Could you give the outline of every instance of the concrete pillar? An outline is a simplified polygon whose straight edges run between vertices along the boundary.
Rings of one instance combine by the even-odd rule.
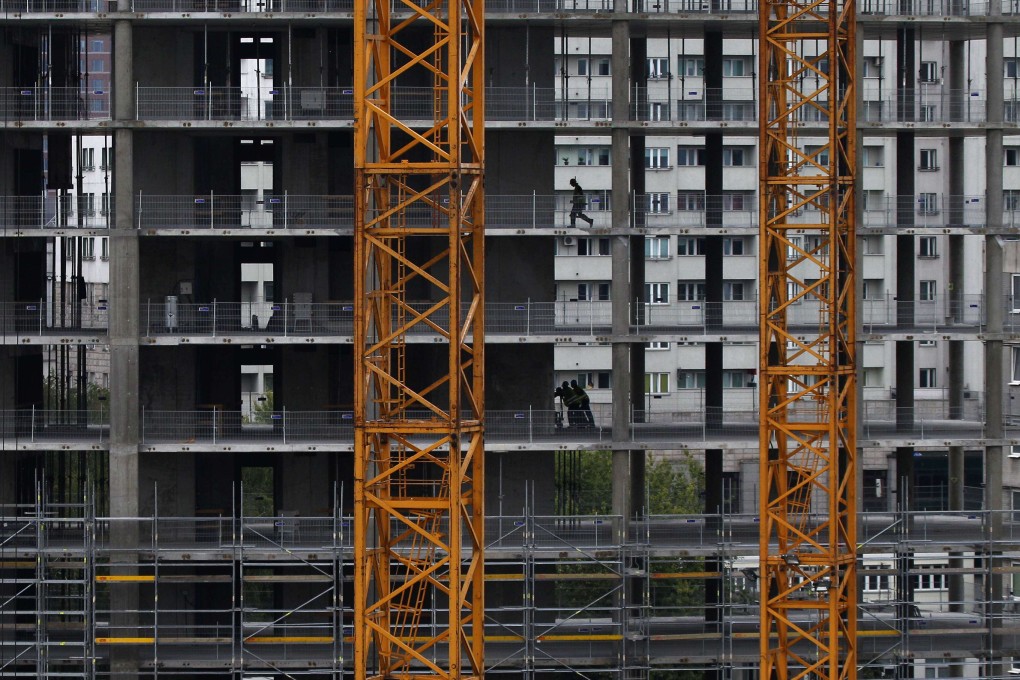
[[[109,461],[110,513],[113,518],[125,518],[123,522],[111,519],[110,536],[111,546],[118,549],[110,556],[112,572],[124,575],[136,573],[136,556],[128,551],[138,546],[138,523],[126,519],[139,517],[139,378],[138,365],[139,251],[138,234],[134,227],[134,191],[133,134],[132,129],[115,127],[118,122],[131,120],[135,117],[134,96],[132,24],[128,21],[115,21],[113,70],[114,164],[115,223],[109,234],[109,282],[110,448]],[[132,636],[137,625],[138,591],[137,585],[124,584],[111,592],[111,625],[120,636]],[[111,647],[111,677],[117,679],[138,677],[138,651],[131,646],[116,646]],[[119,0],[120,9],[127,11],[126,0]]]
[[[986,62],[987,92],[987,127],[985,157],[987,212],[986,222],[989,235],[985,240],[985,274],[986,316],[985,371],[986,411],[984,419],[987,437],[994,440],[1003,437],[1003,313],[1005,305],[1003,279],[1003,251],[997,234],[1002,226],[1003,116],[1004,112],[1003,99],[1003,30],[1000,4],[991,2],[989,9]],[[989,528],[989,537],[993,544],[1003,536],[1002,518],[1003,500],[1003,458],[1006,452],[1000,444],[985,447],[985,509],[992,512]],[[986,613],[990,630],[1001,626],[1003,577],[991,576],[998,552],[992,546],[985,597],[989,605]],[[998,636],[993,634],[988,637],[990,663],[983,672],[990,676],[1000,676],[1005,672],[1000,658],[993,651],[1001,648]]]
[[[964,511],[964,451],[962,447],[952,445],[949,449],[949,468],[948,472],[949,496],[949,511]],[[966,610],[964,603],[965,594],[963,573],[950,573],[948,577],[948,596],[950,611],[961,612]],[[950,552],[949,567],[953,569],[962,569],[965,565],[960,553],[956,552]]]

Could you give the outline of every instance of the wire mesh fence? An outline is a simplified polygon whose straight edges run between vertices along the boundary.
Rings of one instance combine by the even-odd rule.
[[[90,90],[86,87],[49,87],[0,87],[0,120],[13,121],[103,120],[110,119],[109,93],[101,90]],[[49,12],[64,11],[54,8],[34,10]]]
[[[0,302],[0,336],[42,337],[84,333],[105,332],[108,327],[109,317],[107,303],[88,300],[83,300],[74,305],[68,304],[64,305],[45,300],[29,302]]]
[[[32,408],[30,409],[8,409],[0,410],[0,437],[27,443],[72,443],[76,444],[105,443],[109,441],[109,412],[105,409],[69,409],[61,410]]]
[[[48,195],[46,196],[0,196],[0,233],[25,229],[104,229],[113,225],[115,202],[111,196],[108,203],[98,211],[93,209],[82,198],[71,195]]]

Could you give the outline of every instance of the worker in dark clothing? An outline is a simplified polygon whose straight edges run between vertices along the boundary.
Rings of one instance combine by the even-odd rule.
[[[571,178],[570,184],[573,188],[573,193],[571,199],[570,226],[575,228],[576,219],[579,218],[587,222],[589,226],[593,226],[593,219],[589,217],[583,212],[587,205],[587,201],[582,188],[576,180],[576,178]]]
[[[581,404],[581,400],[566,380],[557,390],[557,394],[560,396],[561,404],[565,405],[567,409],[567,421],[570,426],[579,426],[582,422],[583,418],[580,410]]]
[[[580,425],[590,427],[595,426],[593,414],[590,408],[590,399],[583,387],[579,386],[576,380],[572,380],[570,386],[578,404],[579,416],[578,421]]]

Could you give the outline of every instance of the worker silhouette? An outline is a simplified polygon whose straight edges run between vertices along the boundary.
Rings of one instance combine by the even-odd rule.
[[[570,227],[575,227],[576,220],[579,218],[588,222],[589,227],[593,225],[593,219],[587,216],[583,211],[587,206],[587,201],[582,188],[576,180],[576,178],[570,178],[570,184],[573,188],[571,200],[570,223]]]
[[[570,386],[574,394],[579,412],[578,417],[578,424],[584,427],[595,427],[593,415],[590,406],[590,399],[583,387],[578,384],[576,380],[572,380]]]

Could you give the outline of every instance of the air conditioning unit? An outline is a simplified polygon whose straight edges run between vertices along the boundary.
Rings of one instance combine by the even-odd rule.
[[[563,237],[562,241],[564,246],[571,246],[575,245],[575,237],[567,235]]]

